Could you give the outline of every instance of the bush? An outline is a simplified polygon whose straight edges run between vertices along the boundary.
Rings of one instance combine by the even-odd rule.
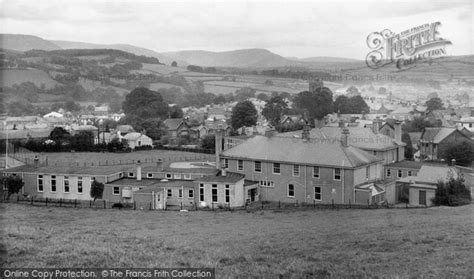
[[[456,179],[452,176],[449,177],[447,182],[440,181],[437,186],[435,197],[432,202],[436,205],[458,206],[468,204],[471,202],[471,195],[469,190],[464,183],[465,182],[463,177],[460,173]]]

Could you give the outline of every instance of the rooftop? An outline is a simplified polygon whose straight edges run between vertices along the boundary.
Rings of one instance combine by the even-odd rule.
[[[107,185],[118,186],[140,186],[147,187],[147,189],[141,189],[142,191],[146,191],[151,192],[152,189],[148,187],[152,187],[162,188],[169,187],[194,187],[194,182],[187,180],[181,180],[163,181],[155,179],[144,179],[140,180],[129,178],[122,178],[112,182],[106,183]]]
[[[53,165],[45,166],[40,166],[36,167],[33,165],[26,165],[14,168],[8,169],[8,172],[17,173],[23,172],[26,173],[36,173],[40,174],[43,173],[47,174],[66,175],[109,175],[120,172],[124,172],[131,171],[135,170],[135,165],[122,165],[100,166],[80,166],[80,163],[79,166],[71,166],[61,165],[57,166]]]
[[[225,176],[222,175],[222,171],[220,171],[214,175],[211,175],[200,178],[195,181],[204,182],[222,182],[235,183],[245,178],[245,175],[243,174],[231,172],[226,172]]]
[[[451,174],[455,178],[457,178],[457,171],[455,167],[441,166],[423,165],[417,175],[418,176],[411,176],[405,177],[399,180],[401,182],[408,182],[413,181],[416,183],[422,183],[435,184],[439,181],[446,181]]]
[[[343,147],[339,141],[312,139],[305,141],[299,138],[275,136],[269,137],[256,135],[240,144],[223,152],[221,157],[241,158],[246,159],[267,161],[295,163],[313,165],[340,167],[353,168],[382,161],[382,160],[362,150],[352,146]]]
[[[167,119],[163,122],[166,127],[170,130],[174,130],[178,129],[178,127],[185,121],[181,118],[169,118],[171,119]]]
[[[422,162],[412,161],[404,160],[406,161],[402,161],[391,163],[386,165],[386,167],[400,168],[413,169],[418,169],[418,170],[424,165],[426,165],[426,163]]]

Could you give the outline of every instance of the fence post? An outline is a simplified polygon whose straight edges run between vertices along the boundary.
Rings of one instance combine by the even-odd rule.
[[[281,201],[279,199],[278,203],[278,207],[280,210],[281,206]]]
[[[349,199],[349,208],[351,208],[351,199]]]
[[[149,210],[152,210],[152,203],[150,201],[149,206]]]
[[[34,202],[34,196],[32,196],[31,203],[32,206]]]
[[[77,199],[75,199],[74,202],[74,208],[78,207],[77,206]]]
[[[214,212],[214,202],[212,202],[212,209]]]
[[[104,209],[106,209],[106,201],[105,200],[103,201],[104,205]]]
[[[48,202],[48,198],[46,196],[45,202],[45,206],[47,206]]]
[[[62,198],[60,198],[59,201],[59,207],[62,207]]]
[[[334,210],[334,200],[332,200],[332,207]]]

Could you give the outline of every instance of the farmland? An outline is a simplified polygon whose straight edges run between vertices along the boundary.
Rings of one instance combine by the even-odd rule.
[[[15,267],[214,267],[218,277],[241,276],[263,276],[271,278],[278,276],[311,277],[430,277],[437,278],[470,277],[474,272],[472,258],[474,237],[472,230],[474,223],[472,216],[473,205],[454,208],[438,207],[425,209],[335,210],[277,211],[191,212],[103,210],[64,208],[24,205],[13,203],[1,203],[0,208],[2,215],[2,235],[7,254],[3,266]]]

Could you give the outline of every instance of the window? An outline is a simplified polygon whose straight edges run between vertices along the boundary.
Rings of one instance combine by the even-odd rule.
[[[341,180],[341,168],[335,168],[334,171],[334,180]]]
[[[216,184],[212,184],[212,202],[217,202],[218,200],[218,191],[217,186]]]
[[[314,199],[320,201],[321,201],[321,187],[317,186],[318,187],[314,187]]]
[[[254,171],[256,172],[260,172],[262,171],[261,166],[261,161],[255,161],[254,164]]]
[[[229,166],[229,164],[228,159],[224,159],[224,167],[226,170]]]
[[[225,202],[228,203],[230,202],[230,187],[229,185],[225,185]]]
[[[113,195],[120,195],[120,188],[116,186],[114,187],[113,188]]]
[[[147,178],[153,178],[153,173],[147,173]]]
[[[200,201],[204,201],[204,185],[202,184],[200,184],[199,189],[199,199]]]
[[[369,179],[370,177],[370,167],[366,167],[366,179]]]
[[[174,179],[181,179],[182,175],[181,177],[181,174],[174,174]]]
[[[243,160],[238,160],[238,170],[241,171],[243,170]]]
[[[172,197],[172,189],[167,189],[167,195],[168,197]]]
[[[166,177],[167,179],[171,179],[172,177],[173,176],[169,173],[166,173]]]
[[[178,197],[181,198],[183,197],[183,191],[184,190],[180,189],[178,191]]]
[[[183,177],[184,175],[184,179],[189,180],[191,179],[191,174],[184,174]]]
[[[78,177],[77,187],[78,193],[82,193],[83,191],[83,182],[82,177]]]
[[[412,176],[412,171],[408,171],[407,175],[410,176]]]
[[[42,192],[44,191],[43,176],[44,175],[39,175],[38,174],[37,185],[38,192]]]
[[[195,197],[194,196],[194,192],[193,189],[190,189],[188,193],[188,197],[191,198]]]
[[[54,176],[51,176],[51,192],[56,192],[56,176],[52,175]]]
[[[391,177],[391,169],[387,169],[386,171],[386,175],[387,177]]]
[[[265,180],[261,180],[260,182],[260,186],[265,187],[274,187],[274,182],[272,181]]]
[[[69,178],[70,177],[66,176],[64,178],[64,191],[65,193],[69,193],[70,191],[69,182]]]
[[[398,178],[401,178],[402,176],[402,170],[398,170],[397,175]]]
[[[273,163],[273,173],[276,174],[280,174],[281,172],[281,167],[280,163]]]
[[[298,165],[293,165],[293,176],[299,176],[300,170],[300,166]]]
[[[319,180],[320,176],[320,168],[316,166],[314,167],[313,168],[313,178],[318,178]]]
[[[128,177],[134,177],[134,173],[133,172],[129,172],[128,175]]]
[[[294,184],[288,184],[288,197],[294,197],[295,195],[295,191]]]

